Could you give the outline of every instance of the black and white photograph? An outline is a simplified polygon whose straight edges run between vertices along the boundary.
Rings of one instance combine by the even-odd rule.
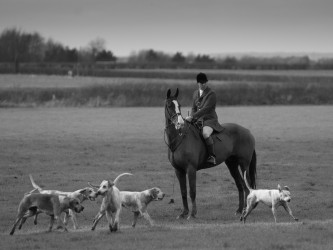
[[[333,0],[0,0],[0,249],[22,250],[49,249],[126,249],[178,250],[209,249],[330,250],[333,246]]]

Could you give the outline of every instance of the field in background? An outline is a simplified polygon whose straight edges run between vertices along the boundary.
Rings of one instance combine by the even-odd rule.
[[[101,75],[93,76],[77,76],[71,77],[64,75],[49,75],[19,74],[15,75],[9,74],[0,74],[0,88],[11,88],[16,87],[23,88],[27,87],[42,88],[46,88],[55,87],[59,88],[74,87],[82,87],[97,84],[101,85],[110,84],[136,83],[137,84],[148,83],[171,84],[188,84],[195,83],[195,75],[202,70],[178,69],[171,70],[169,69],[114,69],[106,76]],[[297,83],[306,84],[323,84],[332,83],[333,79],[333,70],[254,70],[210,70],[206,69],[202,71],[208,75],[209,83],[218,85],[228,83],[237,83],[241,82],[246,83],[286,83],[293,84]]]
[[[238,197],[235,184],[225,165],[198,172],[197,181],[197,195],[198,215],[196,219],[189,222],[175,219],[182,207],[178,183],[174,181],[174,172],[167,158],[167,149],[163,139],[164,121],[163,108],[68,108],[4,109],[0,110],[0,139],[1,143],[0,158],[0,201],[0,249],[99,249],[103,248],[122,249],[331,249],[333,242],[333,202],[330,197],[333,186],[332,171],[333,153],[332,149],[333,137],[332,131],[333,117],[333,110],[331,106],[276,106],[274,107],[219,107],[218,114],[221,122],[236,122],[250,129],[256,138],[256,148],[258,156],[258,188],[274,188],[279,184],[289,186],[292,194],[291,209],[300,222],[294,223],[282,207],[278,209],[278,225],[273,224],[273,217],[269,208],[261,204],[251,213],[245,226],[240,223],[234,213],[237,207]],[[45,233],[48,223],[48,215],[39,215],[39,225],[34,226],[31,219],[11,237],[8,233],[15,218],[18,204],[24,193],[32,189],[28,176],[30,172],[37,183],[46,188],[65,190],[75,190],[86,186],[88,181],[98,184],[104,179],[113,179],[122,172],[131,172],[135,177],[125,176],[119,181],[119,189],[124,190],[142,190],[157,186],[161,188],[167,195],[163,201],[151,203],[147,209],[158,226],[150,228],[144,219],[139,219],[136,230],[130,227],[133,214],[124,208],[121,218],[121,232],[111,234],[108,230],[105,219],[101,220],[95,233],[90,231],[92,220],[99,208],[100,199],[96,202],[85,201],[85,211],[77,216],[82,229],[73,232],[71,221],[69,225],[69,233],[54,232]],[[168,204],[170,198],[175,198],[175,204]],[[183,107],[183,112],[187,113],[188,107]]]
[[[162,101],[168,88],[176,89],[177,87],[181,89],[180,101],[185,105],[190,105],[193,91],[196,87],[195,82],[195,77],[198,71],[190,70],[117,70],[110,71],[108,77],[79,77],[35,75],[0,75],[0,107],[26,107],[45,106],[49,107],[68,106],[106,107],[115,106],[121,107],[128,106],[159,106],[164,105]],[[205,70],[210,80],[209,83],[217,93],[218,98],[217,105],[284,105],[307,104],[333,104],[333,71],[257,71]]]

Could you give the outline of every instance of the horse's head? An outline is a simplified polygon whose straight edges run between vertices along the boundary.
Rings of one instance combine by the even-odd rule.
[[[169,88],[167,92],[167,97],[165,103],[165,111],[166,125],[174,124],[176,129],[181,129],[184,125],[184,120],[182,117],[180,107],[181,109],[181,107],[177,99],[178,97],[179,91],[177,87],[176,93],[172,96],[171,94],[171,90]]]

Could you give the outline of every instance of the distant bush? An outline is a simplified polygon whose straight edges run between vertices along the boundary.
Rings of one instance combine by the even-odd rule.
[[[0,91],[0,107],[35,106],[81,106],[110,107],[115,106],[119,107],[138,106],[163,106],[167,91],[170,87],[174,92],[178,86],[181,90],[179,100],[183,106],[190,106],[192,102],[192,96],[195,86],[191,85],[163,84],[133,84],[129,83],[118,85],[97,85],[85,87],[73,88],[5,88]],[[328,85],[282,84],[263,84],[231,83],[233,84],[213,85],[212,87],[215,91],[217,95],[217,105],[284,105],[307,104],[333,104],[333,85],[327,84]]]

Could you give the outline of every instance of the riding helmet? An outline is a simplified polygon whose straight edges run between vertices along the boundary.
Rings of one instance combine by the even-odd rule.
[[[197,78],[197,83],[204,83],[208,82],[208,80],[206,74],[205,74],[201,72],[197,75],[196,80]]]

